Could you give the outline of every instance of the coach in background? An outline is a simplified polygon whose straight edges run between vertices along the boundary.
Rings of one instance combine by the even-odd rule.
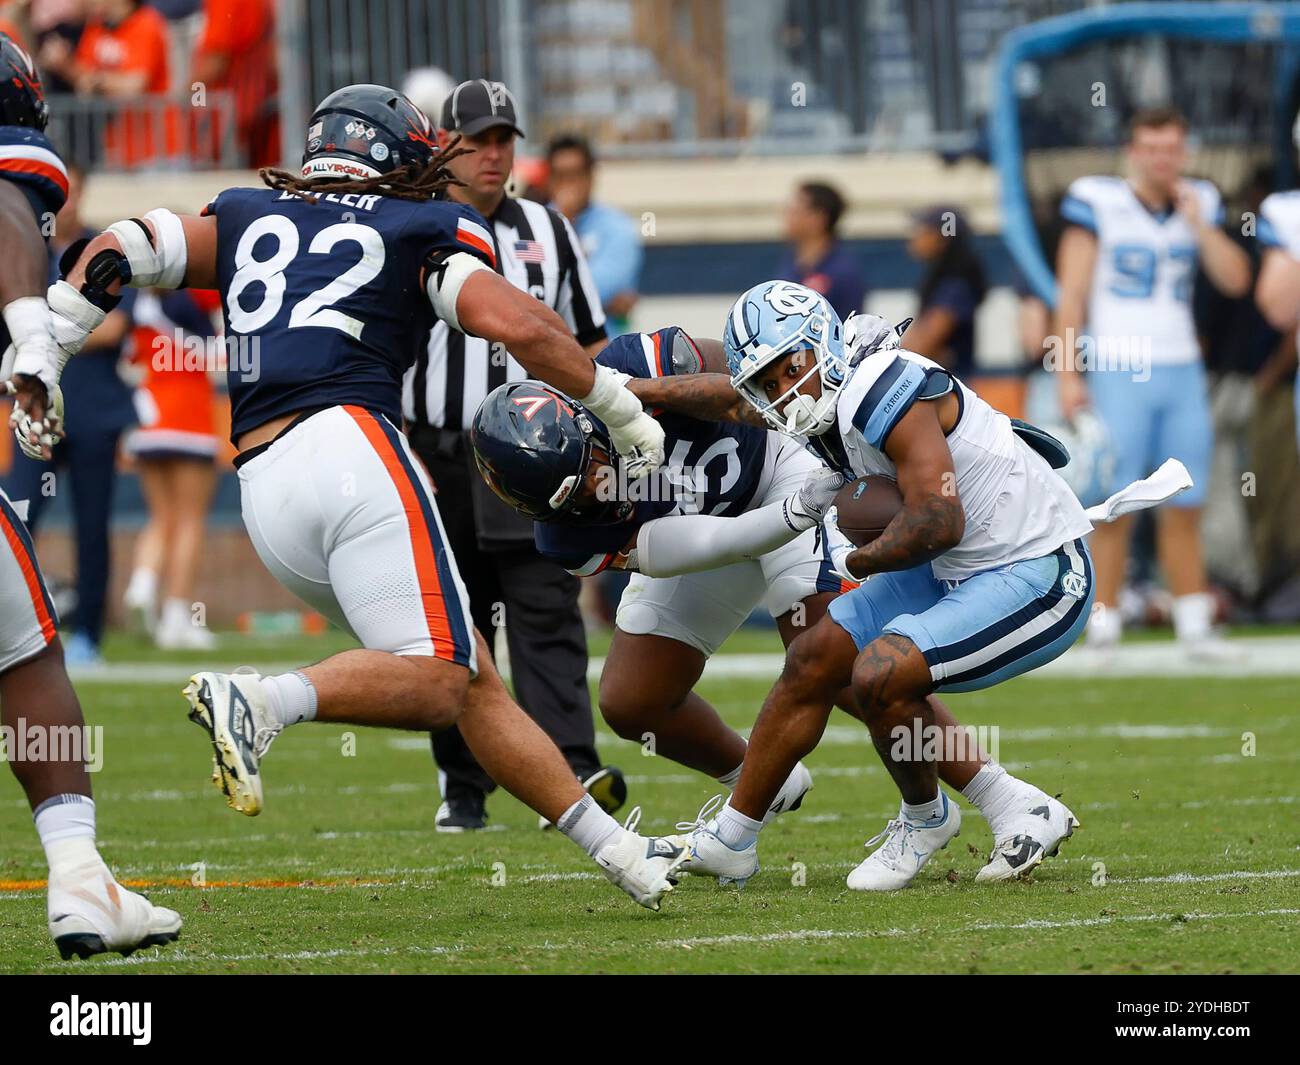
[[[586,634],[578,606],[579,580],[536,552],[531,524],[495,497],[476,471],[464,433],[485,396],[503,382],[527,379],[528,373],[502,348],[438,323],[404,383],[404,415],[412,445],[427,467],[438,492],[446,532],[468,590],[474,622],[493,648],[496,629],[505,624],[514,690],[518,701],[555,742],[576,774],[605,809],[616,809],[627,795],[619,771],[600,767],[588,686]],[[450,198],[473,206],[491,225],[497,270],[511,283],[553,308],[565,319],[578,342],[594,355],[607,343],[601,302],[572,228],[555,209],[506,196],[519,130],[513,96],[502,83],[471,79],[456,86],[443,104],[437,141],[443,149],[456,137],[473,152],[454,159],[447,166],[462,185],[449,188]],[[485,798],[496,785],[476,761],[456,728],[433,735],[434,758],[439,767],[443,801],[434,820],[438,831],[459,832],[486,826]]]
[[[1245,295],[1252,284],[1249,256],[1219,228],[1224,214],[1218,191],[1209,182],[1185,179],[1187,123],[1177,111],[1160,109],[1137,113],[1130,124],[1126,176],[1089,176],[1072,182],[1060,210],[1067,224],[1056,256],[1059,291],[1055,330],[1067,355],[1057,373],[1062,412],[1068,419],[1085,406],[1093,406],[1110,433],[1117,458],[1116,485],[1147,475],[1169,457],[1181,460],[1189,469],[1195,486],[1164,505],[1156,516],[1158,558],[1173,601],[1174,628],[1180,644],[1191,656],[1231,657],[1231,648],[1212,634],[1215,602],[1208,590],[1199,524],[1210,472],[1213,437],[1206,374],[1191,303],[1198,267],[1217,290],[1233,298]],[[1098,526],[1091,543],[1097,574],[1097,602],[1088,624],[1088,645],[1107,649],[1119,641],[1122,625],[1118,603],[1126,572],[1133,517]],[[1074,363],[1086,329],[1094,362],[1083,374]]]
[[[862,310],[866,292],[863,278],[857,261],[840,243],[835,233],[846,206],[843,196],[832,186],[818,182],[805,182],[798,186],[784,214],[785,234],[791,249],[778,266],[775,277],[800,283],[823,295],[842,319]]]
[[[607,325],[611,338],[629,332],[629,315],[639,296],[639,285],[644,256],[641,241],[634,221],[620,210],[592,200],[596,162],[590,143],[581,136],[568,134],[556,137],[549,145],[547,156],[553,205],[569,220],[577,234],[608,318]]]

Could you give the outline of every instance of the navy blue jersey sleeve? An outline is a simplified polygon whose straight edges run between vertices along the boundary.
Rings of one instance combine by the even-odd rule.
[[[539,554],[578,576],[591,576],[605,570],[637,534],[640,523],[594,524],[590,526],[557,522],[534,522],[534,540]]]
[[[410,248],[419,263],[437,251],[459,251],[469,253],[483,262],[493,270],[497,270],[497,250],[492,228],[482,216],[470,206],[449,201],[430,201],[415,206],[406,224],[402,239]]]
[[[669,326],[651,333],[637,333],[625,334],[613,340],[597,355],[597,361],[603,365],[637,378],[648,379],[678,374],[703,372],[703,359],[693,339],[681,327]]]
[[[27,127],[0,126],[0,178],[17,186],[27,197],[44,237],[48,238],[53,232],[53,219],[66,200],[68,189],[67,173],[63,161],[43,133]]]

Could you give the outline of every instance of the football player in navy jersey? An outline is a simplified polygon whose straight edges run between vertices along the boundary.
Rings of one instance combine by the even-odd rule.
[[[693,689],[710,657],[760,603],[767,608],[787,645],[802,627],[816,622],[843,587],[818,527],[844,478],[824,468],[794,440],[749,424],[709,422],[665,412],[657,416],[665,431],[666,465],[653,476],[632,483],[622,478],[603,426],[579,404],[535,381],[503,384],[486,398],[476,415],[469,436],[481,474],[502,500],[535,519],[535,541],[540,553],[582,577],[613,568],[634,571],[617,611],[615,632],[599,685],[601,715],[619,736],[639,741],[647,732],[655,735],[655,752],[733,786],[745,755],[745,740]],[[719,341],[695,341],[677,326],[645,334],[624,334],[598,354],[597,362],[637,381],[726,368]],[[805,766],[798,764],[771,805],[768,816],[798,808],[813,782]]]
[[[494,273],[494,240],[483,219],[467,206],[430,199],[452,179],[442,166],[458,148],[439,153],[427,118],[401,94],[382,86],[354,85],[327,96],[310,119],[301,174],[263,170],[268,189],[227,189],[199,216],[180,217],[164,209],[117,223],[86,247],[60,287],[83,300],[126,283],[141,287],[214,287],[222,292],[230,359],[232,426],[245,522],[260,558],[284,585],[357,637],[364,646],[283,676],[199,672],[186,689],[192,717],[211,736],[217,782],[233,808],[252,816],[262,809],[261,759],[282,728],[308,719],[429,731],[455,723],[491,777],[588,851],[609,878],[641,904],[655,909],[685,854],[668,840],[649,839],[619,825],[584,793],[557,748],[510,698],[472,626],[464,588],[444,536],[431,485],[399,429],[401,377],[437,316],[453,327],[504,344],[530,372],[577,396],[611,425],[611,441],[638,475],[662,462],[663,431],[611,369],[596,366],[572,338],[559,316]]]
[[[85,763],[85,742],[86,732],[81,709],[66,672],[55,613],[25,527],[10,500],[0,491],[0,717],[6,730],[7,759],[27,796],[49,866],[47,909],[49,931],[64,959],[116,950],[124,954],[177,939],[182,922],[179,915],[121,887],[101,857],[95,844],[95,807]],[[69,188],[65,166],[43,132],[49,115],[37,74],[27,53],[0,32],[0,243],[6,258],[0,273],[0,351],[4,351],[4,389],[15,398],[14,421],[24,452],[45,459],[59,434],[57,370],[60,359],[57,340],[69,324],[45,302],[48,262],[45,242]],[[27,737],[40,738],[47,757],[26,758]]]

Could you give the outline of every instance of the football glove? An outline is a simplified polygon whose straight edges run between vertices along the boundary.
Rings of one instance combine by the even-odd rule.
[[[798,531],[804,531],[822,523],[825,516],[832,507],[835,497],[846,481],[839,471],[822,468],[810,474],[798,491],[786,501],[786,515],[788,523]]]

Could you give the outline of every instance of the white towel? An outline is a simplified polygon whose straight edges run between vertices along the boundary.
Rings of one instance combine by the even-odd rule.
[[[1124,515],[1158,505],[1193,486],[1193,481],[1187,469],[1179,460],[1167,459],[1153,474],[1134,482],[1112,495],[1102,503],[1088,509],[1084,512],[1092,523],[1108,523]]]

